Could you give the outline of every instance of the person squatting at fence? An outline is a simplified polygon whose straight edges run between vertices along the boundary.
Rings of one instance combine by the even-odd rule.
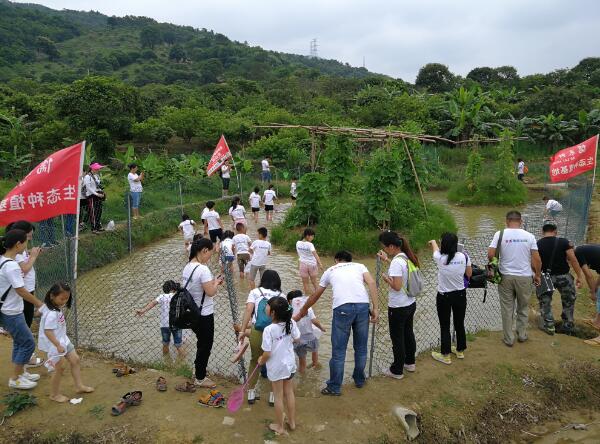
[[[23,254],[27,247],[27,233],[19,229],[13,229],[0,238],[0,319],[4,327],[13,338],[12,360],[13,369],[8,382],[9,388],[20,389],[30,389],[36,387],[39,374],[31,374],[26,371],[25,365],[29,363],[35,349],[35,344],[31,330],[27,326],[23,312],[24,308],[23,302],[27,301],[37,308],[44,304],[26,290],[21,269],[15,259],[18,254]]]
[[[511,348],[514,344],[513,321],[516,301],[516,321],[517,337],[519,342],[525,342],[528,338],[527,332],[528,320],[529,299],[533,291],[532,279],[536,286],[540,284],[541,274],[541,262],[535,237],[530,233],[521,228],[522,221],[520,211],[509,211],[506,216],[506,228],[495,233],[488,250],[488,257],[491,262],[499,249],[499,268],[502,278],[498,286],[503,330],[503,343]]]
[[[433,250],[433,257],[438,269],[438,284],[436,300],[436,306],[440,325],[441,341],[441,352],[432,351],[432,358],[445,364],[451,364],[451,352],[455,354],[458,359],[464,359],[464,352],[467,347],[465,324],[465,316],[467,307],[466,286],[472,275],[472,268],[470,259],[464,252],[458,252],[458,237],[453,233],[443,233],[441,240],[441,244],[439,248],[435,240],[428,241]],[[451,314],[456,335],[456,347],[451,345],[450,320]]]
[[[575,255],[581,267],[590,291],[590,298],[596,302],[596,315],[594,319],[586,319],[584,322],[597,330],[600,330],[600,276],[596,278],[592,273],[591,269],[600,274],[600,245],[596,244],[579,245],[575,250]],[[587,344],[593,346],[600,346],[600,336],[584,341]],[[581,277],[579,281],[581,284]]]
[[[105,167],[98,163],[94,163],[89,166],[87,174],[83,177],[83,189],[87,202],[89,220],[92,232],[97,234],[101,231],[104,231],[101,224],[101,219],[103,207],[103,203],[106,197],[101,184],[101,180],[98,173],[101,168]]]
[[[139,211],[143,189],[142,183],[144,179],[144,171],[137,175],[138,169],[138,165],[135,163],[130,163],[128,167],[130,171],[127,177],[130,187],[130,191],[131,207],[133,214],[134,219],[136,219],[140,216]]]
[[[416,341],[413,328],[414,316],[416,309],[416,299],[408,294],[406,289],[408,278],[408,260],[411,260],[418,268],[419,260],[410,247],[407,239],[391,231],[386,231],[380,234],[379,239],[383,249],[378,252],[379,258],[385,262],[390,262],[389,270],[387,275],[381,275],[383,279],[389,287],[388,310],[388,321],[390,338],[392,342],[393,360],[391,366],[383,371],[384,376],[401,380],[404,376],[404,369],[413,373],[416,369],[415,361],[416,347]],[[392,256],[391,262],[388,256]]]
[[[544,196],[542,200],[545,202],[545,207],[543,215],[544,219],[550,219],[555,220],[560,213],[563,209],[563,206],[557,200],[551,199],[546,196]]]
[[[543,237],[537,241],[538,249],[542,264],[542,272],[549,274],[554,287],[551,291],[544,291],[544,285],[539,286],[536,291],[539,304],[542,323],[541,329],[552,336],[555,332],[555,325],[552,310],[552,298],[554,288],[560,292],[562,304],[562,333],[572,334],[575,326],[574,321],[574,310],[576,298],[576,287],[574,279],[569,271],[571,267],[578,277],[582,277],[582,271],[574,252],[574,246],[569,240],[557,236],[557,224],[553,221],[545,221],[542,228]]]
[[[322,395],[341,396],[341,387],[343,382],[345,358],[349,337],[352,330],[355,366],[352,377],[357,388],[362,388],[366,382],[365,369],[367,358],[368,332],[369,322],[376,323],[379,315],[378,304],[378,294],[375,282],[368,270],[363,264],[352,262],[352,255],[346,251],[339,251],[334,257],[336,264],[326,270],[322,276],[317,291],[309,297],[305,304],[293,318],[296,322],[308,314],[308,309],[314,305],[322,295],[327,287],[331,285],[333,294],[332,299],[333,314],[331,332],[332,356],[329,363],[330,369],[330,378],[326,383],[326,387],[321,390]],[[372,306],[369,310],[369,295]]]
[[[213,388],[217,385],[206,376],[206,369],[213,345],[214,337],[214,297],[217,293],[219,287],[223,282],[222,275],[214,278],[207,264],[210,260],[214,250],[212,241],[206,238],[202,238],[193,242],[190,251],[189,262],[184,268],[182,274],[182,282],[188,282],[187,289],[200,309],[200,315],[192,329],[197,338],[197,348],[195,360],[195,385],[204,388]]]

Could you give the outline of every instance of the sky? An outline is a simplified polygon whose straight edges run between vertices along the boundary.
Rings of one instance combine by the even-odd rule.
[[[600,0],[321,0],[169,0],[29,0],[56,9],[95,10],[108,15],[137,15],[151,17],[158,21],[209,29],[227,35],[230,39],[277,51],[308,55],[312,38],[317,38],[319,57],[338,60],[353,66],[363,66],[363,59],[368,70],[413,82],[420,67],[431,62],[444,63],[454,73],[465,76],[474,67],[513,65],[521,76],[575,66],[583,57],[600,56],[600,40],[596,31],[600,17]]]

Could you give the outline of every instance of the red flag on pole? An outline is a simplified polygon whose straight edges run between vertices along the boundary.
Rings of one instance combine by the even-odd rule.
[[[232,158],[232,154],[223,135],[222,135],[217,145],[208,165],[207,170],[207,175],[210,177],[216,171],[220,168],[227,159]]]
[[[551,157],[550,170],[550,178],[552,182],[563,182],[567,180],[590,170],[595,170],[598,141],[598,135],[597,135],[579,144],[559,151]]]
[[[84,144],[82,142],[54,153],[48,157],[36,167],[10,192],[0,202],[0,226],[5,226],[10,223],[19,220],[34,222],[43,220],[64,214],[77,214],[79,206],[79,184]]]

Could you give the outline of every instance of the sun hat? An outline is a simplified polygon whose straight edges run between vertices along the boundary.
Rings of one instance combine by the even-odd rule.
[[[90,165],[90,169],[94,170],[98,170],[105,167],[105,165],[102,165],[96,162]]]

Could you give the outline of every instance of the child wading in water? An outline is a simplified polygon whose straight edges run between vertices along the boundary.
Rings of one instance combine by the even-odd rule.
[[[306,294],[312,294],[310,287],[311,282],[315,292],[318,290],[318,276],[319,268],[323,270],[323,267],[319,256],[312,242],[315,237],[315,231],[310,228],[306,228],[303,233],[302,239],[296,242],[296,248],[299,258],[299,273],[302,280],[305,295]]]
[[[77,393],[92,393],[94,389],[83,384],[81,378],[80,359],[67,335],[65,318],[61,308],[66,306],[70,308],[71,302],[71,289],[66,283],[56,283],[49,290],[45,297],[45,304],[39,310],[41,317],[38,341],[39,349],[46,352],[48,357],[46,365],[49,371],[53,371],[51,382],[51,390],[50,399],[61,403],[69,401],[69,398],[60,393],[60,383],[63,375],[65,358],[69,362]]]
[[[195,222],[189,218],[188,214],[182,214],[182,221],[177,228],[182,232],[184,240],[184,245],[187,250],[192,241],[195,234]]]
[[[177,351],[178,357],[180,359],[186,358],[182,348],[182,329],[171,329],[169,325],[169,311],[171,299],[179,289],[179,284],[171,280],[168,280],[163,285],[163,294],[159,295],[156,299],[151,301],[142,309],[136,310],[136,313],[139,317],[143,315],[151,309],[158,305],[160,310],[160,329],[162,338],[163,350],[163,355],[170,356],[169,351],[171,336],[173,337],[173,343]]]
[[[236,254],[240,276],[240,279],[244,279],[246,266],[249,262],[251,258],[249,249],[251,244],[251,239],[246,233],[246,226],[239,222],[236,226],[236,230],[237,234],[233,238],[234,253]]]
[[[312,362],[311,367],[317,368],[321,368],[318,355],[319,342],[312,325],[317,327],[321,332],[325,332],[325,328],[322,325],[316,318],[313,310],[309,307],[308,314],[297,322],[297,325],[301,335],[299,340],[294,346],[294,350],[298,357],[299,361],[298,371],[304,375],[307,365],[306,355],[308,351],[312,353]],[[308,297],[304,296],[300,290],[294,290],[287,294],[288,303],[293,307],[293,316],[300,311],[308,299]]]
[[[277,295],[269,300],[267,306],[267,313],[272,317],[272,324],[266,327],[263,332],[262,345],[263,354],[258,358],[258,364],[262,365],[266,363],[268,377],[271,382],[275,400],[275,408],[276,422],[269,425],[270,430],[279,435],[287,434],[284,423],[284,405],[287,415],[287,424],[292,431],[296,429],[295,414],[295,400],[294,387],[292,379],[296,371],[296,366],[293,346],[293,342],[300,338],[300,332],[296,324],[292,319],[292,308],[288,303],[286,299]]]
[[[259,187],[255,187],[253,191],[249,196],[249,200],[251,207],[252,212],[255,223],[258,223],[258,214],[259,216],[261,198],[259,192],[260,191]]]
[[[233,261],[235,260],[233,239],[235,234],[230,230],[226,230],[223,234],[223,239],[221,243],[221,252],[222,271],[224,271],[224,267],[228,267],[231,274],[233,274]]]

